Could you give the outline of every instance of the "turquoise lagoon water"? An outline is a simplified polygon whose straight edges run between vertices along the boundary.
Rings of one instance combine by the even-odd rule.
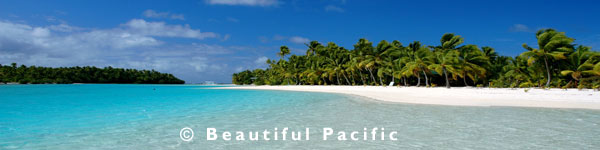
[[[360,149],[543,149],[600,149],[600,110],[497,107],[464,107],[386,103],[353,96],[322,93],[248,90],[220,90],[205,86],[179,85],[84,85],[0,85],[0,149],[199,149],[339,149],[343,148]],[[226,141],[222,140],[206,141],[206,128],[215,127],[219,131],[260,131],[286,127],[294,131],[303,131],[306,127],[311,129],[310,141]],[[363,128],[385,127],[386,131],[398,130],[397,141],[364,140],[352,141],[322,140],[322,127],[330,127],[337,131],[363,131]],[[183,127],[191,127],[196,133],[193,141],[187,142],[181,140],[179,134]]]

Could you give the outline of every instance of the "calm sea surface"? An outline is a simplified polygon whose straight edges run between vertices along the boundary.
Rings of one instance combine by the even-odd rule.
[[[179,85],[116,85],[112,84],[100,85],[88,84],[84,85],[0,85],[0,149],[213,149],[349,149],[542,149],[600,149],[600,110],[497,107],[466,107],[402,104],[381,102],[358,97],[335,94],[302,92],[244,90],[220,90],[205,86]],[[292,131],[303,131],[310,127],[310,140],[294,141],[279,141],[244,141],[206,140],[206,128],[216,128],[219,134],[223,131],[259,131],[279,129],[287,127]],[[335,134],[326,141],[322,139],[323,127],[333,128],[335,133],[339,131],[358,131],[362,134],[363,128],[384,127],[386,131],[398,131],[397,141],[385,140],[337,141]],[[179,132],[184,127],[191,127],[195,133],[194,141],[189,142],[181,140]]]

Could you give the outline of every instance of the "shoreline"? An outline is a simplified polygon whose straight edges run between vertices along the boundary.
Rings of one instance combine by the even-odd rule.
[[[521,107],[561,108],[595,109],[600,111],[600,92],[592,90],[583,90],[571,89],[567,90],[561,89],[529,89],[526,93],[524,88],[517,88],[513,89],[507,88],[486,88],[464,87],[454,87],[450,89],[442,87],[429,88],[421,87],[392,87],[370,86],[333,86],[287,85],[282,86],[245,86],[219,87],[214,89],[223,89],[264,90],[272,90],[295,91],[333,93],[346,94],[360,96],[382,101],[402,103],[440,105],[461,106],[470,106],[487,107],[498,106]]]

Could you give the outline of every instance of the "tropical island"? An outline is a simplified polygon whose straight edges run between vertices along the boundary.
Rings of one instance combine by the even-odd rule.
[[[18,67],[16,63],[12,63],[11,65],[4,65],[0,64],[0,83],[38,84],[43,84],[56,83],[60,84],[83,83],[114,83],[153,84],[182,84],[186,82],[171,74],[163,73],[153,70],[142,70],[107,67],[99,68],[92,66],[78,67],[80,66],[72,67],[61,67],[57,68],[47,67],[28,66],[22,65]]]
[[[233,83],[240,85],[269,85],[267,86],[248,86],[224,87],[220,89],[278,90],[337,93],[360,96],[382,101],[406,103],[463,106],[505,106],[528,107],[567,108],[600,109],[600,93],[596,92],[600,86],[600,53],[586,46],[574,44],[574,39],[566,36],[564,32],[560,32],[553,29],[542,29],[535,34],[538,41],[538,49],[523,43],[525,51],[517,57],[501,56],[491,47],[481,47],[470,44],[462,45],[464,40],[460,35],[444,34],[439,46],[426,46],[417,41],[404,46],[398,41],[388,42],[384,40],[374,46],[367,39],[360,39],[351,51],[330,42],[326,46],[316,41],[311,41],[305,55],[292,55],[286,60],[285,56],[290,54],[289,47],[281,46],[278,60],[267,60],[269,67],[265,69],[248,70],[233,74]],[[577,88],[580,90],[567,90],[571,88]]]
[[[600,53],[586,46],[575,44],[575,39],[568,37],[564,32],[560,32],[553,29],[541,29],[534,34],[538,42],[537,49],[523,43],[524,52],[515,57],[501,56],[492,48],[485,46],[481,47],[471,44],[462,45],[464,40],[461,36],[449,33],[442,36],[440,45],[434,46],[423,45],[419,41],[415,41],[406,46],[395,40],[391,43],[384,40],[375,45],[366,39],[360,39],[351,51],[332,42],[324,45],[314,40],[307,45],[306,55],[290,55],[286,61],[286,56],[290,54],[290,49],[286,46],[281,46],[278,60],[267,60],[268,68],[262,69],[248,70],[233,74],[232,83],[240,85],[337,85],[408,86],[412,85],[429,87],[444,86],[448,88],[452,87],[467,86],[505,88],[585,88],[600,89]]]

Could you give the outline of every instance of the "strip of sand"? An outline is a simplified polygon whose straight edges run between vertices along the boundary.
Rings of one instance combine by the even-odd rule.
[[[237,89],[260,90],[274,90],[297,91],[322,92],[348,94],[362,96],[382,101],[408,103],[421,104],[447,105],[464,106],[505,106],[528,107],[566,108],[600,109],[600,92],[591,90],[583,90],[571,89],[567,90],[559,89],[529,89],[526,93],[526,89],[488,88],[453,88],[449,89],[440,87],[433,88],[413,87],[391,87],[369,86],[295,86],[243,86],[221,87],[218,89]]]

